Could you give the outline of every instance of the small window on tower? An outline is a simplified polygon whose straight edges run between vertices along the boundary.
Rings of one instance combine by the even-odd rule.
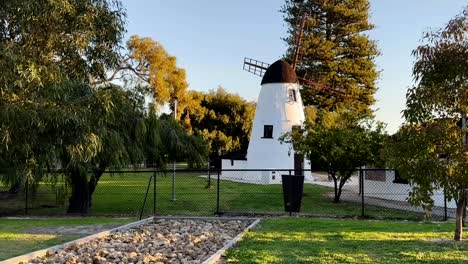
[[[264,133],[263,138],[273,138],[273,126],[271,125],[264,125]]]
[[[296,91],[293,89],[289,89],[288,91],[289,101],[296,102],[297,100],[296,95]]]

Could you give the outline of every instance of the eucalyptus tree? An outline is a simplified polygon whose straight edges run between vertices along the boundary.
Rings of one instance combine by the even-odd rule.
[[[442,29],[426,33],[423,38],[422,44],[413,51],[416,61],[413,68],[413,74],[416,84],[407,91],[406,108],[403,112],[406,123],[393,138],[386,151],[389,163],[400,171],[401,175],[407,179],[413,186],[410,201],[416,204],[420,204],[429,210],[433,207],[432,195],[436,189],[443,188],[448,199],[454,199],[457,205],[456,216],[455,240],[462,240],[464,211],[466,210],[468,190],[468,157],[466,137],[468,130],[460,121],[468,116],[468,11],[466,7],[462,13],[454,18]]]
[[[169,54],[160,43],[148,37],[141,37],[133,34],[127,42],[127,53],[122,56],[118,65],[108,77],[105,81],[110,82],[120,79],[137,85],[146,86],[146,91],[151,97],[154,103],[153,106],[158,108],[165,104],[169,104],[172,110],[174,110],[174,104],[176,100],[180,109],[183,109],[188,102],[186,96],[188,87],[185,70],[177,66],[177,60],[175,56]],[[180,111],[177,116],[180,117]]]

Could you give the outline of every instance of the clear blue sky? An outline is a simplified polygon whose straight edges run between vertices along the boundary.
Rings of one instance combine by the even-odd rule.
[[[282,56],[286,47],[281,38],[286,36],[286,28],[279,10],[284,3],[284,0],[131,0],[124,0],[128,17],[128,36],[135,34],[150,37],[161,43],[170,53],[178,58],[178,65],[186,70],[190,89],[206,91],[221,86],[250,100],[256,100],[260,89],[260,78],[252,75],[242,70],[242,61],[245,56],[271,63]],[[388,123],[388,132],[395,132],[402,122],[401,111],[404,107],[406,90],[412,83],[411,72],[413,60],[410,53],[418,44],[423,32],[431,28],[441,27],[452,17],[461,12],[462,8],[468,4],[466,0],[371,0],[371,21],[377,28],[367,33],[377,42],[382,54],[377,60],[378,69],[382,72],[379,82],[379,90],[376,95],[377,102],[375,106],[377,119]]]

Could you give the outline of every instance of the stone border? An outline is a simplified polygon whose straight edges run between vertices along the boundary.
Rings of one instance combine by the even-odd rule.
[[[214,254],[202,263],[203,264],[215,264],[222,256],[226,251],[227,250],[234,246],[246,233],[247,232],[257,225],[260,221],[258,217],[254,222],[244,229],[244,231],[238,235],[233,239],[227,243],[219,250]]]
[[[236,244],[246,233],[260,222],[260,218],[232,217],[194,217],[172,216],[157,216],[155,217],[151,217],[108,230],[104,231],[68,242],[63,244],[54,246],[22,255],[5,260],[0,262],[0,264],[16,264],[21,262],[26,263],[30,260],[45,255],[49,250],[54,251],[61,250],[72,244],[81,244],[89,241],[90,240],[103,237],[115,232],[129,229],[133,227],[163,219],[166,220],[183,220],[206,221],[254,221],[239,234],[234,238],[228,242],[219,250],[201,264],[213,264],[221,258],[224,252]]]
[[[115,232],[120,231],[126,230],[136,226],[141,225],[152,221],[154,220],[153,216],[145,219],[114,228],[106,231],[104,231],[91,235],[81,238],[59,245],[54,246],[44,249],[36,251],[15,257],[2,261],[0,261],[0,264],[16,264],[22,262],[26,262],[26,263],[30,260],[40,256],[46,255],[49,250],[56,251],[63,249],[70,245],[75,244],[81,244],[93,239],[103,237]]]
[[[238,217],[232,216],[234,217],[225,216],[207,217],[187,216],[155,216],[154,218],[155,222],[157,220],[165,219],[163,220],[183,220],[204,221],[255,221],[260,218],[256,217],[241,217],[243,216]]]

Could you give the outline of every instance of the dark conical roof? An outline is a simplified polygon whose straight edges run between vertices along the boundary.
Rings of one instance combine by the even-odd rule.
[[[294,70],[289,63],[284,60],[278,60],[269,66],[264,75],[261,84],[274,83],[296,83],[297,79],[296,74]]]

